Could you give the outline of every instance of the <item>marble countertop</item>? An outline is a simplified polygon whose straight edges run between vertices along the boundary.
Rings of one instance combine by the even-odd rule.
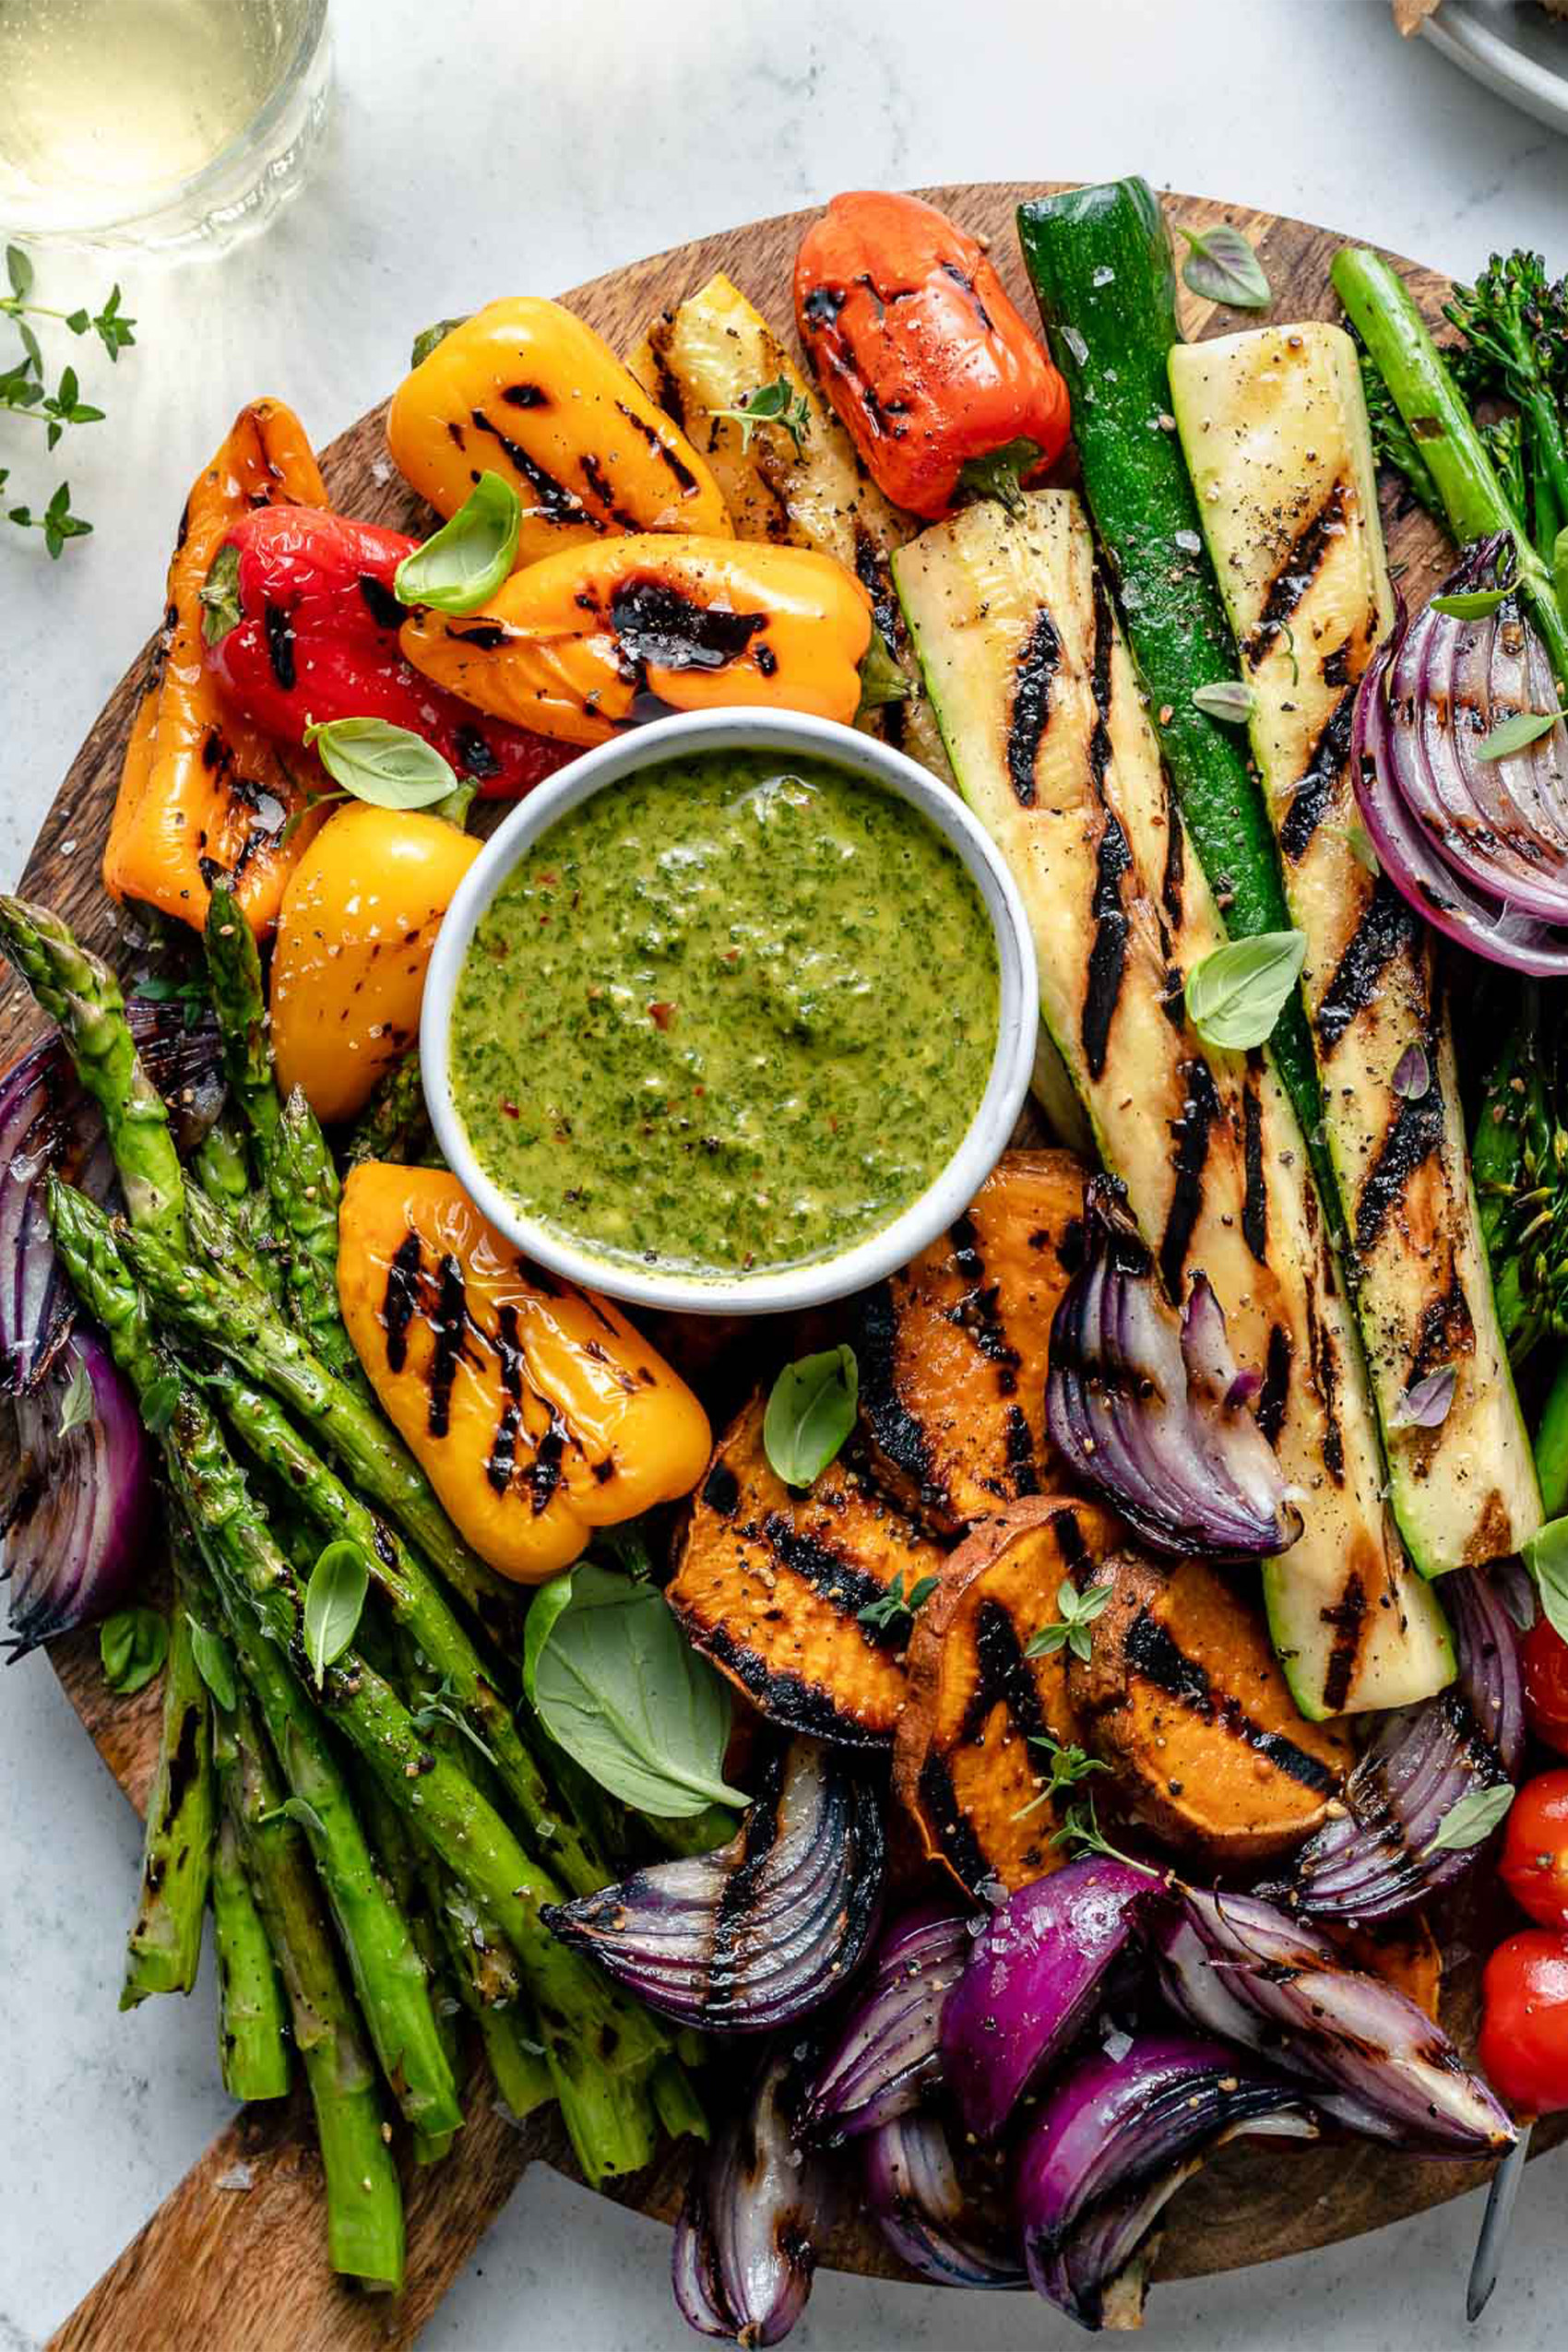
[[[193,471],[243,398],[263,389],[286,397],[323,442],[380,397],[402,370],[411,327],[508,290],[550,290],[731,221],[819,200],[839,186],[1144,172],[1156,181],[1315,219],[1467,275],[1495,245],[1528,240],[1568,265],[1568,146],[1465,80],[1422,43],[1400,44],[1378,0],[1099,0],[1084,8],[1004,0],[959,12],[927,0],[760,0],[721,10],[674,0],[499,7],[489,0],[335,0],[339,96],[323,161],[301,201],[260,241],[213,263],[170,270],[117,262],[139,341],[104,387],[112,422],[70,445],[72,491],[98,536],[52,566],[30,534],[0,532],[0,704],[5,731],[0,873],[9,882],[77,742],[157,614],[169,528]],[[0,2352],[39,2346],[223,2122],[210,1991],[116,2013],[122,1939],[134,1894],[137,1833],[41,1657],[0,1678]],[[1148,2333],[1167,2352],[1373,2352],[1415,2342],[1539,2352],[1562,2343],[1562,2157],[1532,2168],[1522,2191],[1509,2271],[1481,2327],[1464,2329],[1461,2286],[1479,2211],[1474,2199],[1323,2255],[1157,2294]],[[664,2233],[541,2172],[529,2178],[425,2334],[431,2346],[569,2343],[586,2352],[671,2352],[692,2342],[669,2303]],[[892,2347],[1066,2346],[1075,2332],[1030,2299],[971,2300],[825,2275],[794,2340],[804,2352],[889,2352]],[[72,303],[114,273],[101,258],[49,264]]]

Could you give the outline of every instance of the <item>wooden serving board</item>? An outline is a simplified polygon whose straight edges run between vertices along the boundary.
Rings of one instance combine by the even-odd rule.
[[[410,2344],[533,2160],[575,2172],[553,2113],[517,2129],[500,2118],[481,2068],[453,2156],[408,2177],[409,2285],[398,2303],[356,2295],[331,2278],[324,2255],[318,2166],[303,2097],[239,2113],[52,2341],[59,2348],[199,2342],[212,2352],[316,2352]],[[1360,2144],[1290,2154],[1238,2151],[1199,2176],[1170,2209],[1158,2275],[1188,2278],[1324,2246],[1410,2214],[1476,2185],[1485,2168],[1405,2160]],[[673,249],[580,286],[564,298],[622,351],[632,347],[654,315],[724,268],[782,332],[789,332],[792,262],[808,213],[767,219]],[[111,698],[73,764],[26,863],[24,892],[56,906],[86,941],[113,955],[123,944],[98,872],[144,652]],[[1232,220],[1256,244],[1276,295],[1273,321],[1336,315],[1328,271],[1340,237],[1293,220],[1199,198],[1170,197],[1170,216],[1201,227]],[[155,1756],[158,1686],[127,1702],[105,1692],[90,1633],[54,1645],[52,1663],[114,1778],[140,1810]],[[387,468],[380,408],[333,441],[322,458],[329,492],[341,511],[422,531],[431,517]],[[992,256],[1030,321],[1036,315],[1017,253],[1013,217],[1019,199],[1052,192],[1042,184],[955,185],[924,192],[971,231],[992,240]],[[1407,595],[1424,595],[1446,564],[1440,534],[1418,511],[1384,517]],[[668,2219],[678,2204],[685,2158],[674,2149],[647,2173],[610,2190],[619,2201]],[[905,2276],[872,2230],[845,2222],[826,2252],[840,2268]],[[41,1025],[15,983],[0,1006],[0,1067],[6,1067]],[[1232,331],[1255,321],[1184,297],[1184,328],[1191,337]],[[1450,1978],[1450,2022],[1462,2035],[1473,2022],[1475,1982],[1460,1968]],[[1434,322],[1448,282],[1420,267],[1399,264]],[[249,2168],[247,2193],[220,2188],[237,2164]],[[215,446],[229,418],[214,413],[207,438]],[[193,476],[208,453],[206,445],[189,452]]]

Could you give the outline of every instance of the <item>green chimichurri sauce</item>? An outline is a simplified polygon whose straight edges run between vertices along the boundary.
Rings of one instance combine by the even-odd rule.
[[[987,909],[963,863],[936,830],[902,801],[826,762],[783,767],[776,755],[708,754],[656,766],[595,795],[551,826],[518,864],[478,925],[458,981],[449,1034],[454,1097],[478,1159],[521,1212],[599,1256],[714,1276],[790,1265],[837,1252],[885,1226],[928,1184],[957,1146],[981,1099],[996,1046],[999,965]]]

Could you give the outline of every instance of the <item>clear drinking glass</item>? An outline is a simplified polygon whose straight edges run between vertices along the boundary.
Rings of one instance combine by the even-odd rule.
[[[0,0],[0,231],[28,244],[48,239],[160,248],[220,246],[264,223],[299,185],[326,123],[330,77],[327,0]]]

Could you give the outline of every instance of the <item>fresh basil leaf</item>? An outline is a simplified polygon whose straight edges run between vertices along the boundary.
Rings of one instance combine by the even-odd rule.
[[[542,1587],[529,1606],[525,1639],[524,1688],[545,1730],[600,1785],[637,1811],[663,1818],[690,1818],[712,1802],[742,1808],[750,1800],[721,1777],[731,1715],[728,1685],[690,1646],[660,1595],[650,1586],[581,1560],[566,1576]]]
[[[306,1586],[303,1606],[304,1645],[319,1690],[324,1685],[327,1668],[349,1648],[357,1633],[369,1586],[369,1562],[362,1545],[347,1538],[327,1544],[319,1556]]]
[[[1478,759],[1490,762],[1517,754],[1542,738],[1566,715],[1561,709],[1547,713],[1521,712],[1494,727],[1476,748],[1475,755]]]
[[[1303,934],[1297,931],[1259,934],[1229,943],[1204,958],[1189,975],[1185,989],[1186,1012],[1204,1042],[1222,1050],[1243,1051],[1266,1043],[1301,971],[1307,944]]]
[[[105,1680],[111,1690],[121,1695],[131,1695],[142,1689],[162,1669],[168,1651],[168,1628],[162,1616],[148,1607],[134,1607],[113,1614],[101,1624],[100,1635],[101,1660]]]
[[[315,749],[323,767],[339,786],[357,798],[385,810],[410,811],[430,807],[456,789],[456,776],[448,762],[432,744],[413,731],[371,716],[305,724],[304,743]]]
[[[1545,1616],[1562,1639],[1568,1643],[1568,1517],[1559,1517],[1548,1522],[1522,1546],[1522,1555],[1537,1586]]]
[[[278,1810],[280,1815],[319,1838],[326,1837],[325,1826],[317,1812],[304,1800],[295,1795],[289,1795]]]
[[[1200,685],[1194,689],[1191,698],[1197,708],[1222,724],[1245,725],[1256,706],[1255,689],[1242,680],[1226,680]]]
[[[226,1642],[215,1632],[187,1613],[193,1656],[198,1670],[213,1698],[225,1714],[233,1712],[236,1702],[236,1689],[233,1666]]]
[[[469,613],[484,604],[507,577],[513,567],[520,530],[521,505],[515,488],[499,474],[484,470],[462,506],[429,539],[400,562],[394,577],[394,593],[403,604],[426,606],[453,614]]]
[[[63,1438],[77,1428],[90,1425],[95,1418],[96,1408],[94,1389],[86,1360],[78,1356],[61,1400],[58,1433]]]
[[[801,1359],[784,1368],[775,1382],[766,1409],[763,1431],[765,1450],[775,1473],[789,1486],[804,1489],[834,1460],[853,1428],[858,1402],[858,1362],[851,1348],[844,1345]]]
[[[1273,299],[1271,286],[1252,245],[1241,231],[1227,223],[1201,232],[1177,224],[1190,249],[1182,267],[1182,277],[1191,291],[1201,298],[1235,308],[1267,309]]]
[[[1446,616],[1465,620],[1484,618],[1495,612],[1513,591],[1508,588],[1495,588],[1491,589],[1435,595],[1430,601],[1429,610]]]
[[[1505,1819],[1516,1793],[1512,1784],[1501,1783],[1491,1787],[1469,1790],[1444,1813],[1434,1835],[1423,1849],[1423,1856],[1445,1850],[1467,1850],[1484,1843]]]

